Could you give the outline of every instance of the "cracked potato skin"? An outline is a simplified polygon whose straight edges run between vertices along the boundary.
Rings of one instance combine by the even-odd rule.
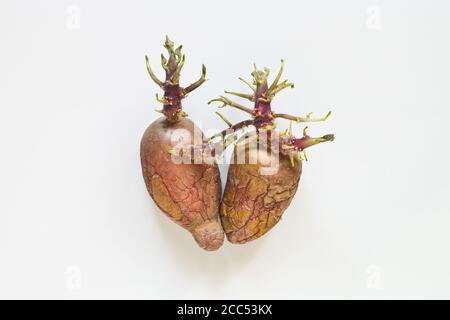
[[[168,151],[174,147],[172,141],[175,130],[183,129],[183,142],[189,143],[193,141],[194,129],[199,130],[191,120],[184,118],[175,123],[170,123],[163,117],[153,122],[146,130],[141,141],[141,160],[143,175],[148,192],[160,209],[172,220],[192,233],[198,244],[205,250],[216,250],[223,244],[224,236],[223,231],[218,220],[218,214],[221,192],[220,175],[217,164],[177,164],[172,161],[172,156]]]
[[[248,164],[248,160],[243,164],[237,164],[236,160],[245,152],[246,160],[251,156],[257,157],[258,149],[255,144],[245,143],[244,148],[235,148],[233,154],[234,163],[230,165],[226,186],[220,209],[221,222],[228,239],[232,243],[242,244],[260,237],[270,230],[280,219],[284,211],[289,205],[297,190],[302,170],[301,162],[297,162],[293,167],[288,156],[279,153],[279,165],[278,171],[271,175],[262,175],[260,169],[267,166],[262,164],[260,160],[277,157],[278,155],[264,150],[261,151],[256,164]]]

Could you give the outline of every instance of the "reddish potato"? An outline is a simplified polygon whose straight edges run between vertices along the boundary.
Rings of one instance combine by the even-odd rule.
[[[218,213],[221,191],[220,175],[217,165],[214,161],[203,161],[199,163],[177,163],[171,152],[176,144],[188,144],[194,141],[194,133],[199,132],[203,140],[203,135],[198,127],[190,120],[186,116],[181,107],[181,101],[187,94],[201,85],[205,80],[205,69],[203,65],[202,77],[197,82],[185,88],[179,86],[179,75],[184,62],[184,57],[181,53],[181,46],[175,50],[171,41],[167,39],[165,45],[171,55],[168,61],[162,56],[162,63],[166,73],[166,81],[162,82],[154,76],[147,59],[147,68],[151,77],[164,91],[164,96],[160,101],[164,106],[162,112],[165,116],[158,119],[149,126],[143,136],[141,143],[141,160],[143,176],[149,193],[159,208],[169,217],[178,224],[191,232],[200,247],[206,250],[216,250],[223,244],[224,234],[218,219]]]

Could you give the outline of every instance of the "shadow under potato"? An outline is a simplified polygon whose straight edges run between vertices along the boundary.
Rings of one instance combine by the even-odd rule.
[[[152,202],[153,211],[156,213],[152,215],[152,220],[158,223],[164,237],[174,257],[178,258],[183,266],[183,272],[194,273],[211,268],[211,276],[213,277],[222,273],[227,273],[251,261],[256,256],[263,246],[264,241],[256,241],[249,243],[244,246],[227,243],[219,250],[214,252],[208,252],[198,249],[194,242],[190,241],[192,237],[187,233],[181,231],[179,226],[175,225],[165,216],[159,213],[160,209]]]

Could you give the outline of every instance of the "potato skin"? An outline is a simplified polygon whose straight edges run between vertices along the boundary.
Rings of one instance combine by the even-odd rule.
[[[164,116],[151,123],[145,132],[141,141],[141,162],[143,175],[148,192],[160,209],[172,220],[192,233],[199,246],[206,250],[216,250],[223,244],[224,236],[223,231],[218,220],[218,214],[221,192],[220,174],[216,163],[210,164],[177,164],[172,161],[172,155],[168,152],[176,145],[172,141],[174,137],[181,138],[174,130],[183,129],[182,140],[187,143],[193,143],[194,129],[201,131],[191,120],[184,118],[175,123],[169,123]]]
[[[289,205],[297,190],[302,170],[301,162],[297,161],[292,165],[289,156],[279,154],[279,166],[277,173],[270,175],[262,175],[260,169],[267,168],[267,159],[273,160],[278,154],[261,150],[259,156],[257,144],[250,144],[241,140],[238,144],[243,143],[243,147],[234,149],[233,155],[234,163],[230,165],[226,186],[220,209],[221,221],[229,242],[242,244],[260,237],[270,230],[280,219],[284,211]],[[235,163],[239,153],[243,160],[244,152],[247,160],[252,156],[257,157],[257,164],[246,163],[242,164]]]

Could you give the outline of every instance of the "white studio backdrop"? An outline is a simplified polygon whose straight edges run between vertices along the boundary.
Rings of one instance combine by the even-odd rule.
[[[210,298],[308,298],[450,298],[450,207],[448,199],[450,185],[449,120],[450,116],[449,1],[352,0],[334,1],[107,1],[5,0],[0,2],[0,192],[0,298]],[[181,80],[185,85],[199,78],[202,63],[206,64],[208,81],[184,101],[184,109],[204,130],[221,129],[225,126],[206,102],[226,90],[246,90],[237,77],[249,77],[253,62],[277,71],[281,57],[286,60],[285,77],[294,82],[295,88],[281,92],[273,101],[275,111],[300,115],[313,111],[319,116],[332,109],[333,113],[327,122],[309,125],[311,135],[336,134],[336,141],[312,148],[303,171],[300,189],[279,224],[261,239],[241,246],[227,243],[217,252],[205,252],[198,248],[191,236],[164,216],[149,198],[140,172],[139,141],[147,125],[157,118],[155,92],[160,92],[145,72],[144,55],[148,54],[158,75],[162,74],[158,63],[165,35],[184,46],[186,61]],[[246,116],[235,110],[222,110],[233,123]],[[287,127],[287,121],[279,120],[280,128]],[[226,166],[220,169],[225,180]]]

